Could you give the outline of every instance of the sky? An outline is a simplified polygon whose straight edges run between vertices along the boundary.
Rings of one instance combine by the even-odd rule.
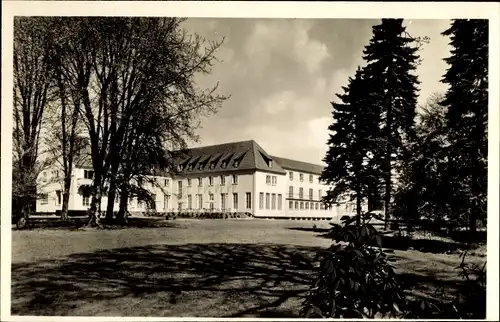
[[[380,20],[351,19],[289,19],[195,18],[186,20],[183,26],[188,32],[198,34],[209,40],[225,40],[215,55],[221,61],[214,66],[210,75],[196,78],[200,87],[209,87],[218,83],[218,93],[230,96],[215,115],[202,119],[202,127],[198,132],[201,140],[191,146],[208,145],[253,139],[272,155],[313,163],[321,164],[327,150],[328,126],[333,122],[331,102],[362,62],[362,52],[372,36],[372,25],[380,24]],[[439,34],[450,26],[450,20],[413,20],[404,22],[411,36],[430,36],[430,42],[423,47],[420,53],[422,62],[417,71],[420,82],[419,104],[423,104],[432,93],[446,91],[446,86],[439,82],[448,65],[442,59],[449,56],[449,39]]]

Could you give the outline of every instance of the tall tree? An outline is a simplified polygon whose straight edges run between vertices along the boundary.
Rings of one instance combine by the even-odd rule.
[[[64,77],[66,88],[72,93],[77,93],[81,112],[90,140],[92,160],[94,172],[89,224],[94,224],[97,219],[96,213],[100,211],[101,199],[104,192],[109,196],[106,214],[109,220],[113,215],[113,208],[118,186],[117,179],[125,150],[127,132],[136,121],[145,115],[160,115],[164,121],[168,115],[185,114],[189,116],[215,110],[225,97],[215,94],[213,89],[205,90],[198,88],[194,80],[195,75],[209,72],[215,60],[214,54],[221,43],[213,42],[208,44],[200,37],[187,34],[180,26],[183,20],[176,18],[67,18],[78,30],[69,35],[67,51],[68,62]],[[163,140],[168,137],[160,135],[157,144],[166,145]],[[187,127],[188,122],[176,126]],[[144,126],[134,130],[147,130]]]
[[[14,98],[13,117],[14,121],[13,136],[13,197],[14,212],[19,221],[25,223],[31,214],[36,211],[37,185],[37,179],[40,172],[47,160],[40,160],[40,134],[42,127],[44,112],[47,106],[53,99],[53,89],[51,61],[49,45],[51,41],[46,22],[41,18],[15,17],[14,22],[14,89],[13,94]]]
[[[447,109],[441,105],[444,95],[434,93],[429,98],[426,104],[422,106],[418,116],[418,121],[416,127],[417,139],[410,147],[411,155],[402,169],[400,189],[395,193],[395,207],[394,212],[395,216],[406,219],[410,225],[416,220],[423,217],[427,219],[439,220],[447,217],[451,220],[450,204],[452,196],[450,186],[450,175],[448,151],[449,144],[446,117]]]
[[[448,108],[446,119],[449,131],[451,166],[455,175],[453,181],[453,194],[458,200],[453,206],[453,211],[466,214],[468,219],[470,233],[474,236],[477,229],[476,224],[478,219],[486,219],[487,173],[487,126],[488,104],[488,20],[453,20],[449,29],[442,34],[450,37],[451,56],[445,59],[449,67],[441,81],[449,86],[442,104]]]
[[[333,187],[325,201],[334,203],[338,197],[346,193],[351,194],[356,201],[357,222],[358,226],[360,222],[363,201],[368,194],[371,178],[370,158],[373,154],[372,147],[372,137],[378,127],[377,116],[370,103],[370,92],[366,90],[369,85],[364,79],[363,71],[358,67],[354,78],[349,78],[348,86],[343,88],[344,94],[336,94],[341,102],[332,102],[334,123],[329,126],[330,136],[328,141],[329,149],[324,160],[327,164],[320,179]]]
[[[74,25],[67,19],[58,17],[49,19],[50,28],[49,32],[52,33],[51,54],[51,62],[53,73],[53,80],[55,88],[55,103],[47,109],[46,117],[48,121],[46,126],[48,130],[45,139],[50,152],[62,170],[62,198],[61,219],[68,219],[68,212],[72,173],[74,168],[74,163],[79,161],[88,142],[84,135],[84,128],[81,111],[81,95],[69,84],[73,80],[68,77],[75,72],[74,67],[71,63],[77,53],[72,43],[78,35],[78,25]]]
[[[394,175],[394,164],[405,160],[408,156],[406,145],[415,139],[414,125],[417,105],[418,81],[417,76],[413,74],[419,61],[418,50],[416,39],[410,36],[403,25],[403,19],[382,19],[382,23],[373,27],[373,37],[363,51],[363,58],[367,62],[366,71],[367,77],[372,80],[373,84],[378,84],[374,94],[378,99],[381,115],[381,138],[376,158],[381,163],[385,188],[384,193],[384,199],[386,223],[391,216],[391,205]]]

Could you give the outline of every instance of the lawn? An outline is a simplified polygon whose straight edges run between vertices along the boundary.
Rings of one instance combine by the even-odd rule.
[[[328,246],[330,241],[311,229],[314,223],[320,228],[329,226],[326,222],[263,220],[177,220],[170,228],[136,228],[112,230],[33,230],[12,232],[12,291],[11,306],[13,315],[153,316],[242,317],[297,317],[304,292],[309,286],[313,277],[311,260],[319,248]],[[403,282],[416,294],[433,295],[436,289],[441,288],[445,291],[442,297],[446,298],[461,280],[455,268],[459,262],[458,254],[434,254],[423,243],[419,250],[392,250],[391,256]]]

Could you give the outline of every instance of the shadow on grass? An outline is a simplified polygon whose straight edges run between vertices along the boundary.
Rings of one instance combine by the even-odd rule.
[[[73,218],[69,217],[66,221],[59,218],[30,218],[29,223],[29,229],[55,229],[74,230],[79,229],[87,225],[89,220],[85,217]],[[128,219],[128,225],[112,224],[106,224],[104,229],[115,229],[138,228],[150,228],[173,227],[177,226],[175,223],[167,221],[162,218],[136,218],[132,217]]]
[[[384,248],[398,250],[407,250],[411,248],[422,252],[433,253],[440,253],[455,252],[461,250],[469,249],[473,246],[465,243],[451,241],[447,241],[432,239],[415,239],[405,236],[393,236],[381,235],[382,239],[382,247]],[[290,227],[291,230],[305,231],[317,233],[321,237],[330,239],[328,228],[316,228],[294,227]]]
[[[243,317],[298,317],[301,303],[314,277],[313,259],[319,248],[264,244],[187,244],[183,245],[151,245],[143,247],[122,248],[88,253],[74,254],[64,258],[12,265],[11,311],[13,315],[79,315],[150,316]],[[428,294],[443,284],[446,289],[456,288],[461,283],[457,277],[439,282],[439,272],[430,269],[426,272],[407,270],[400,278],[406,288],[416,289]],[[398,258],[393,256],[397,263]]]
[[[188,244],[183,246],[169,245],[152,245],[144,247],[125,248],[71,255],[62,259],[12,265],[12,315],[108,315],[106,308],[117,303],[143,301],[142,308],[126,311],[126,303],[117,315],[130,315],[141,316],[162,314],[166,316],[230,316],[295,317],[300,307],[290,308],[291,303],[299,303],[305,292],[309,287],[312,279],[312,261],[317,249],[311,248],[262,244]],[[81,307],[90,303],[101,306],[101,310],[88,313],[80,311]],[[151,313],[151,307],[161,307],[157,310]],[[206,308],[207,303],[214,303],[210,309]]]

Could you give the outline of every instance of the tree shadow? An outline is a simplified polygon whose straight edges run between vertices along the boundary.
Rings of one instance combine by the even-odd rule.
[[[104,306],[116,311],[116,303],[131,302],[140,302],[142,307],[133,311],[122,310],[118,315],[125,316],[138,316],[157,315],[160,311],[165,316],[230,316],[295,317],[300,308],[291,308],[289,303],[301,301],[312,280],[313,259],[318,248],[263,244],[189,244],[185,245],[151,245],[144,247],[124,248],[71,255],[65,258],[12,265],[12,295],[11,310],[14,315],[110,315]],[[78,309],[91,303],[101,303],[100,309],[87,313]],[[203,304],[213,303],[212,310],[203,309]],[[159,310],[151,311],[152,306],[162,306]]]
[[[416,239],[406,236],[394,236],[381,234],[382,247],[387,249],[400,250],[406,250],[413,249],[421,252],[438,254],[441,253],[451,253],[473,248],[476,245],[461,242],[432,239]],[[332,238],[328,228],[315,228],[293,227],[287,228],[291,230],[305,231],[317,233],[317,236],[329,239]]]

